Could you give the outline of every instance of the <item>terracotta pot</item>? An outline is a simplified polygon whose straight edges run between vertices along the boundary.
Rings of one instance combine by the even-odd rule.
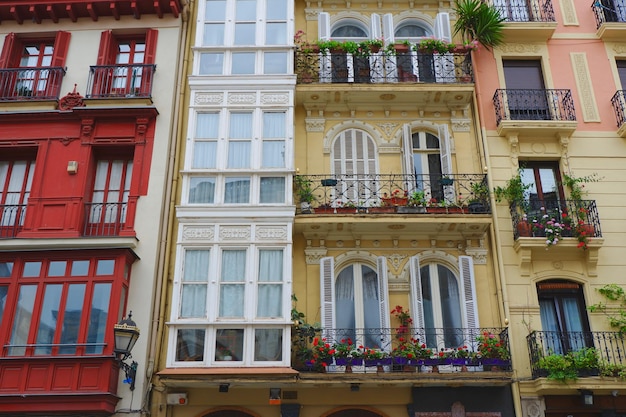
[[[522,237],[530,237],[531,235],[531,226],[529,222],[524,220],[517,223],[517,231],[519,236]]]
[[[594,237],[595,235],[595,227],[591,224],[586,223],[582,225],[580,225],[580,231],[586,233],[584,234],[588,237]]]

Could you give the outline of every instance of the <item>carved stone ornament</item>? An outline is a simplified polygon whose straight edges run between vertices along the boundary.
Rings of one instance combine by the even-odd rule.
[[[213,241],[215,232],[214,226],[183,226],[182,237],[184,241],[194,240]]]
[[[309,132],[323,132],[325,127],[325,119],[323,118],[307,118],[305,119],[306,127],[306,131]]]
[[[219,232],[219,237],[221,240],[236,241],[249,240],[251,236],[251,226],[221,226]]]
[[[83,101],[83,97],[76,90],[77,86],[75,83],[73,91],[69,93],[65,96],[60,99],[58,103],[58,109],[62,111],[66,111],[71,110],[76,107],[84,107],[85,105]]]
[[[196,93],[194,100],[196,105],[221,105],[223,102],[223,93]]]
[[[256,231],[256,240],[266,240],[277,241],[275,240],[285,241],[287,238],[287,226],[257,226]]]

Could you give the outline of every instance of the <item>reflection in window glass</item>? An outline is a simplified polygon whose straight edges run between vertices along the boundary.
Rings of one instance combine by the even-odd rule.
[[[25,353],[25,344],[27,343],[32,317],[37,286],[33,285],[22,285],[19,290],[18,303],[15,312],[9,345],[11,345],[7,350],[8,356],[23,356]]]
[[[287,16],[288,6],[286,0],[267,0],[266,3],[267,13],[266,11],[267,20],[287,20]]]
[[[24,271],[22,275],[24,277],[38,277],[40,274],[42,263],[43,262],[25,262],[24,267]]]
[[[255,45],[255,33],[256,27],[255,23],[237,23],[235,26],[235,34],[234,45]]]
[[[266,45],[283,45],[287,43],[286,39],[287,39],[286,33],[287,29],[287,23],[266,23],[266,39],[265,41]]]
[[[84,260],[82,261],[73,261],[72,263],[71,272],[71,276],[86,276],[88,275],[90,262],[88,260]]]
[[[86,347],[86,353],[91,354],[102,354],[104,347],[104,340],[107,329],[106,327],[109,308],[109,304],[111,289],[111,283],[100,283],[94,285],[93,295],[91,308],[89,314],[89,323],[87,339],[87,343],[92,345]]]
[[[260,203],[285,203],[285,177],[262,177],[260,180]]]
[[[8,286],[0,286],[0,323],[2,323],[3,316],[4,310],[6,304],[6,300],[8,291]]]
[[[59,349],[59,354],[76,354],[76,344],[78,340],[84,300],[86,284],[73,284],[69,286],[67,298],[64,310],[63,322],[60,343],[63,345],[71,345],[69,346],[61,346]]]
[[[189,194],[188,203],[193,204],[210,204],[214,203],[215,182],[215,178],[209,177],[192,177],[190,180],[190,187]]]
[[[254,361],[282,361],[282,329],[255,329],[255,340]]]
[[[231,74],[237,75],[250,74],[254,74],[255,68],[255,53],[251,52],[247,52],[243,53],[232,53],[232,67]]]
[[[97,263],[96,275],[112,275],[114,272],[115,261],[113,260],[98,260]]]
[[[177,332],[176,361],[204,361],[205,330],[204,329],[179,329]]]
[[[42,355],[51,354],[52,350],[52,345],[57,325],[57,321],[60,305],[60,301],[62,293],[62,284],[45,285],[44,297],[40,315],[39,326],[37,331],[36,342],[37,345],[45,345],[35,347],[35,355]]]
[[[224,45],[224,23],[205,23],[204,28],[203,45],[208,46],[220,46]]]
[[[223,73],[223,65],[224,57],[223,53],[201,53],[200,56],[200,64],[199,75],[219,75]]]
[[[51,261],[49,265],[48,274],[48,276],[64,276],[66,271],[67,262],[65,261]]]
[[[224,202],[228,204],[245,204],[249,203],[250,199],[250,177],[230,177],[225,179],[225,189]]]
[[[13,269],[13,263],[11,262],[0,262],[0,278],[6,278],[11,276]]]
[[[226,14],[226,0],[207,0],[205,7],[205,15],[204,19],[208,21],[224,21]]]
[[[288,73],[287,64],[287,53],[283,52],[265,52],[264,55],[264,74],[284,74]]]
[[[243,360],[243,329],[218,329],[216,337],[215,356],[215,361],[227,361],[225,360],[239,361]]]

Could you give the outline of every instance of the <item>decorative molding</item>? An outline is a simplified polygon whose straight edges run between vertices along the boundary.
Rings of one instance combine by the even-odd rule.
[[[508,43],[498,48],[500,52],[505,53],[513,53],[517,54],[528,53],[538,53],[541,49],[541,45],[537,44],[527,43],[529,44],[523,43],[525,44],[519,43]]]
[[[289,93],[261,93],[261,104],[288,104],[290,100]]]
[[[306,265],[319,265],[321,258],[326,256],[328,251],[327,248],[306,248],[305,253]]]
[[[69,93],[65,96],[60,99],[57,105],[58,109],[62,111],[66,111],[71,110],[76,107],[83,107],[86,105],[83,101],[84,97],[79,94],[76,90],[78,84],[74,84],[74,88],[72,92]]]
[[[469,132],[470,130],[470,123],[471,123],[469,119],[452,119],[451,122],[451,128],[453,132]]]
[[[306,127],[306,131],[309,132],[323,132],[325,128],[325,118],[307,118],[305,119]]]
[[[215,226],[183,226],[182,237],[184,241],[191,240],[204,240],[211,241],[214,239],[215,231]]]
[[[256,240],[270,240],[275,241],[277,240],[284,241],[288,240],[287,227],[285,226],[257,226],[255,230]]]
[[[579,24],[576,13],[573,0],[560,0],[561,11],[563,20],[563,25],[566,26],[572,26],[570,25],[578,26]]]
[[[522,417],[540,417],[544,415],[545,408],[545,404],[542,398],[537,397],[535,398],[527,398],[521,397]]]
[[[386,256],[388,263],[394,270],[396,275],[399,275],[401,271],[400,270],[405,259],[407,259],[407,255],[395,253],[394,252],[393,254]]]
[[[626,54],[626,44],[620,43],[618,44],[614,44],[613,46],[613,50],[615,54],[620,55]]]
[[[573,68],[574,75],[580,98],[582,105],[583,120],[586,122],[601,122],[591,80],[590,79],[586,53],[571,52],[570,56]]]
[[[487,257],[488,251],[486,248],[482,248],[468,247],[465,251],[466,255],[471,256],[475,265],[487,265]]]
[[[256,93],[229,93],[227,100],[228,104],[244,104],[251,105],[256,103]]]
[[[194,105],[222,105],[224,98],[222,93],[196,93],[194,99]]]
[[[319,13],[324,10],[317,8],[311,8],[307,7],[306,9],[305,7],[305,20],[308,21],[317,21]],[[309,4],[308,2],[307,5]]]
[[[392,123],[388,122],[386,123],[382,123],[378,124],[378,126],[383,133],[384,133],[387,138],[391,138],[394,131],[398,128],[399,124],[397,123]]]
[[[236,240],[242,241],[243,240],[250,240],[251,234],[251,226],[220,226],[219,233],[219,239],[231,241]]]

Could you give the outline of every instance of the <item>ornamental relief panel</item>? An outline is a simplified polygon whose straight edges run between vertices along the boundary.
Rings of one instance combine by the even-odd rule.
[[[214,239],[215,231],[215,226],[183,226],[182,237],[183,241],[196,240],[211,241]]]
[[[286,226],[257,226],[255,231],[256,239],[261,241],[266,240],[276,241],[277,240],[284,241],[288,238]]]
[[[289,104],[289,93],[261,93],[261,104]]]
[[[251,226],[220,226],[219,233],[219,240],[226,240],[233,241],[235,240],[240,241],[244,240],[249,241],[251,237]]]
[[[250,105],[255,104],[256,100],[256,93],[228,93],[228,104],[243,104]]]
[[[223,93],[195,93],[194,104],[199,105],[221,105],[223,102]]]

